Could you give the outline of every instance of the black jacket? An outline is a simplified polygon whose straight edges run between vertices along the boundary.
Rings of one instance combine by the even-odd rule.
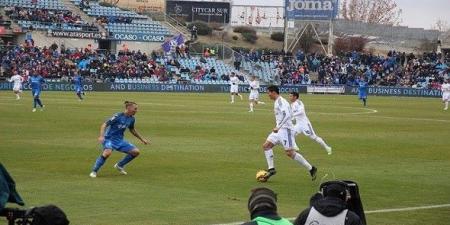
[[[324,216],[329,217],[333,217],[337,215],[347,208],[346,203],[342,200],[338,198],[328,197],[316,201],[313,204],[314,208],[320,213]],[[358,215],[351,211],[348,211],[346,217],[345,221],[345,225],[363,225]],[[311,209],[310,207],[301,212],[294,222],[294,225],[303,225],[305,224]]]

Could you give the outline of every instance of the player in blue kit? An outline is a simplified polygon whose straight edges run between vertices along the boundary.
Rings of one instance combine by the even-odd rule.
[[[138,108],[136,103],[127,101],[125,103],[125,111],[122,113],[118,113],[101,125],[98,141],[103,144],[103,153],[98,157],[89,176],[93,178],[97,177],[97,173],[108,157],[112,154],[112,149],[127,154],[124,158],[113,166],[122,174],[126,175],[127,173],[123,167],[139,155],[139,149],[124,139],[124,131],[128,128],[132,134],[140,140],[144,144],[148,144],[149,141],[141,137],[134,127],[135,121],[134,115],[136,114]]]
[[[34,102],[33,104],[33,108],[32,112],[36,112],[36,107],[38,104],[41,108],[41,112],[43,110],[44,106],[41,101],[40,99],[40,95],[42,88],[42,84],[46,82],[45,81],[42,77],[43,76],[38,75],[36,71],[33,71],[33,72],[30,78],[29,77],[29,81],[31,85],[33,98]]]
[[[358,91],[359,99],[363,101],[364,106],[367,106],[367,98],[368,88],[368,84],[365,80],[361,79],[358,83]]]
[[[73,78],[73,82],[75,86],[76,95],[77,95],[80,101],[83,100],[82,94],[83,95],[84,95],[83,88],[83,79],[80,74],[76,71],[75,72]]]

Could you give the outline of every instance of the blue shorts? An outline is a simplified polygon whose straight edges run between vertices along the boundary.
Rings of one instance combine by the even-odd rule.
[[[40,94],[41,90],[35,89],[33,89],[32,92],[32,94],[34,98],[38,98]]]
[[[134,145],[124,140],[115,140],[105,139],[102,145],[103,145],[103,149],[111,149],[125,153],[127,153],[136,148]]]
[[[81,86],[77,86],[75,87],[76,93],[82,93],[83,92],[83,88]]]
[[[367,99],[367,95],[360,94],[359,97],[359,99]]]

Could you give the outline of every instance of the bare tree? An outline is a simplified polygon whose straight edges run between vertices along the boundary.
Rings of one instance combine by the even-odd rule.
[[[438,19],[434,25],[433,24],[432,28],[440,31],[441,32],[445,32],[450,31],[450,27],[448,22],[444,20],[440,19]]]
[[[370,23],[375,24],[398,25],[401,21],[400,17],[402,12],[398,7],[394,0],[343,0],[341,8],[342,17],[347,20],[354,21],[358,21]]]

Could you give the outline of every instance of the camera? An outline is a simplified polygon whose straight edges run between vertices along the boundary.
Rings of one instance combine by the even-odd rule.
[[[0,217],[6,217],[7,221],[8,221],[8,225],[32,225],[32,219],[33,219],[31,214],[28,210],[24,210],[15,208],[4,208],[4,209],[0,211]]]

